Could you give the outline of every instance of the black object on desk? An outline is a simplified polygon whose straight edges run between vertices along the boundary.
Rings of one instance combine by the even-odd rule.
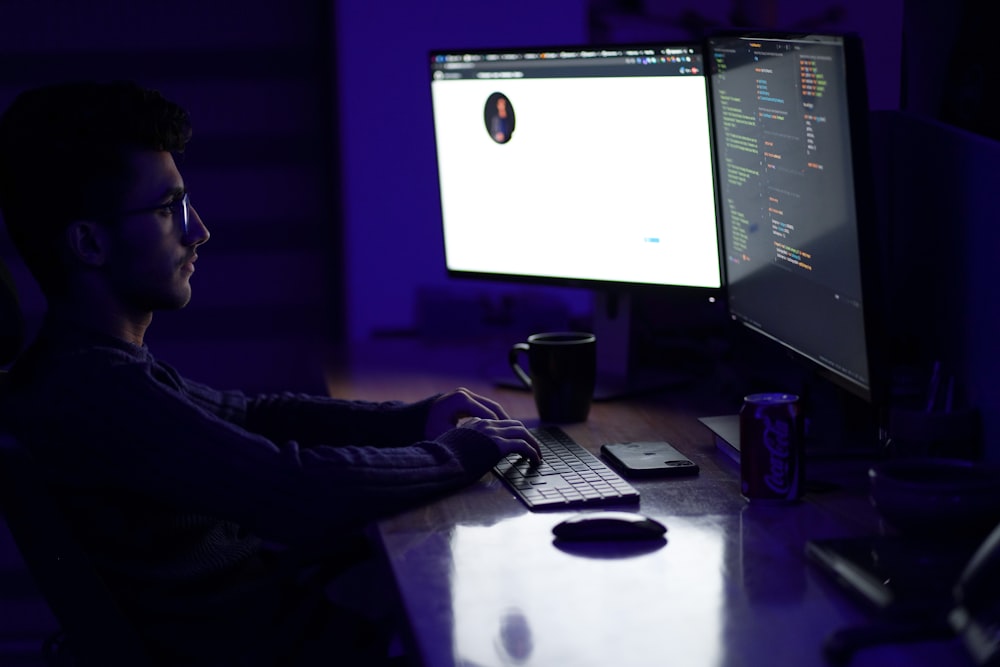
[[[978,545],[979,539],[924,537],[881,536],[810,540],[806,546],[806,556],[827,572],[850,593],[884,616],[898,618],[922,617],[943,619],[954,605],[953,586]]]
[[[641,441],[643,442],[609,443],[602,445],[601,452],[613,466],[627,476],[634,477],[671,477],[695,475],[700,471],[698,466],[668,443],[664,441]]]
[[[879,536],[807,541],[806,556],[826,571],[857,598],[880,613],[873,623],[842,628],[829,635],[823,652],[832,663],[845,665],[856,651],[873,645],[947,639],[959,633],[976,665],[1000,664],[996,634],[987,628],[996,628],[995,616],[974,603],[972,614],[963,603],[964,593],[973,581],[971,599],[977,596],[989,599],[986,609],[995,610],[996,568],[982,567],[983,560],[993,563],[989,557],[1000,542],[1000,528],[994,539],[977,548],[976,539],[968,536],[930,537]]]
[[[553,534],[561,540],[576,541],[619,541],[642,540],[660,540],[667,531],[666,526],[654,519],[635,512],[611,511],[599,511],[578,514],[562,521],[553,528]]]

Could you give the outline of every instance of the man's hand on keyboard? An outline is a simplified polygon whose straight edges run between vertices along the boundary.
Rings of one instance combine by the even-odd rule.
[[[458,388],[437,398],[431,406],[426,427],[426,437],[432,439],[457,426],[472,428],[490,437],[500,449],[503,457],[513,453],[520,454],[535,463],[540,461],[539,443],[521,422],[511,419],[502,406],[494,400],[474,393],[464,388]]]
[[[535,464],[541,462],[540,446],[536,439],[520,421],[509,419],[482,419],[473,417],[466,420],[459,425],[463,428],[468,428],[487,435],[498,446],[502,458],[512,454],[519,454]]]
[[[457,426],[462,420],[473,417],[492,420],[505,419],[511,419],[499,403],[491,399],[474,393],[464,388],[459,388],[438,397],[431,406],[426,426],[426,438],[432,439]]]

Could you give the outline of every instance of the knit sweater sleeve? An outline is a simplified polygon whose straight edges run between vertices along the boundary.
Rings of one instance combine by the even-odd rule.
[[[104,349],[63,359],[55,371],[43,374],[32,391],[45,400],[23,401],[18,421],[66,483],[146,496],[183,511],[191,511],[233,521],[267,539],[290,543],[321,539],[343,528],[353,528],[465,486],[481,477],[499,459],[499,449],[489,438],[469,429],[455,428],[430,441],[420,437],[429,402],[384,404],[289,395],[248,398],[237,392],[220,392],[184,380],[170,368],[144,357]]]
[[[160,363],[159,367],[196,404],[224,419],[240,425],[250,431],[280,442],[294,439],[300,446],[327,445],[354,445],[376,447],[395,447],[412,443],[423,438],[431,405],[438,395],[431,396],[416,402],[386,401],[382,402],[336,399],[331,397],[289,393],[256,395],[249,397],[238,391],[220,391],[184,378],[170,366]]]

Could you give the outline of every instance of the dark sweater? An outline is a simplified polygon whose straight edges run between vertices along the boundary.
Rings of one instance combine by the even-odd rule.
[[[10,373],[10,393],[3,402],[3,420],[52,475],[56,493],[80,542],[93,557],[128,614],[145,627],[149,642],[171,645],[173,654],[210,653],[210,644],[225,646],[231,633],[244,638],[281,620],[274,617],[294,605],[299,572],[289,554],[320,551],[332,562],[355,549],[354,538],[372,521],[462,487],[484,475],[500,456],[497,448],[485,435],[457,427],[430,441],[422,439],[432,398],[416,403],[372,403],[293,394],[248,396],[236,391],[218,391],[186,379],[141,348],[108,336],[47,325]]]

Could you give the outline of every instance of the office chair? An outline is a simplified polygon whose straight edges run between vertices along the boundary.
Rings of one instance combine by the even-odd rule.
[[[14,540],[31,575],[60,625],[61,631],[46,641],[41,649],[47,663],[61,667],[83,667],[89,665],[145,665],[150,663],[135,632],[118,606],[88,557],[75,540],[61,511],[49,491],[44,473],[26,449],[0,425],[0,506]],[[4,263],[0,261],[0,367],[11,363],[20,351],[24,337],[24,321],[13,279]],[[6,390],[7,372],[0,370],[0,401]]]
[[[23,344],[24,338],[24,321],[15,284],[8,268],[4,262],[0,260],[0,367],[7,365],[16,358]]]

